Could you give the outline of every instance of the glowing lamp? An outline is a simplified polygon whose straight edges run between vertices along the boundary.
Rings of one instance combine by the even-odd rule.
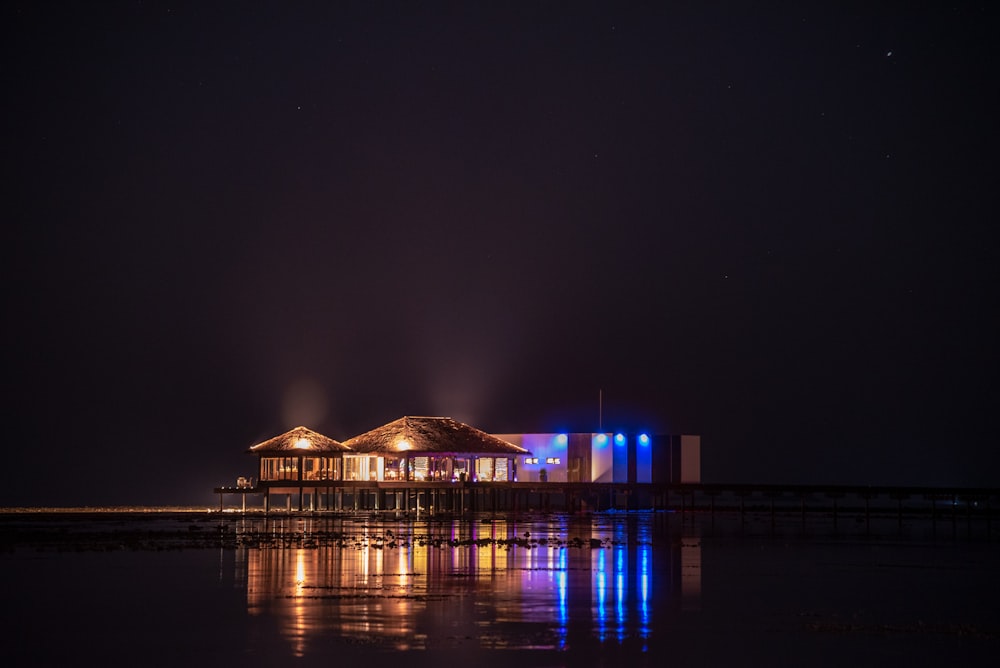
[[[564,447],[567,443],[568,438],[566,434],[558,434],[556,437],[556,444]]]
[[[616,445],[620,446],[624,445],[626,440],[624,435],[620,433],[619,433],[614,436],[615,443]]]
[[[640,445],[644,446],[648,446],[650,442],[650,437],[647,435],[649,434],[641,433],[638,438]]]
[[[311,445],[310,441],[304,437],[297,440],[294,444],[294,448],[299,449],[310,449]]]
[[[401,439],[397,444],[397,450],[405,451],[411,449],[413,445],[409,441],[405,439]]]
[[[602,447],[606,445],[608,440],[606,434],[601,433],[597,435],[596,440],[597,444]]]

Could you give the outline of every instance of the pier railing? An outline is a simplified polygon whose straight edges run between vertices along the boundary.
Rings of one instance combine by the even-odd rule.
[[[238,497],[242,510],[247,510],[247,497],[263,497],[263,509],[270,511],[366,511],[377,510],[450,512],[455,513],[486,511],[546,511],[667,510],[685,512],[722,512],[788,514],[832,513],[835,518],[840,514],[853,513],[865,516],[894,514],[901,520],[904,515],[926,515],[930,517],[994,517],[1000,509],[1000,488],[913,486],[713,483],[666,484],[648,483],[488,482],[332,481],[320,488],[310,481],[299,486],[258,484],[253,487],[221,487],[214,490],[220,497],[220,510],[225,508],[225,498]]]

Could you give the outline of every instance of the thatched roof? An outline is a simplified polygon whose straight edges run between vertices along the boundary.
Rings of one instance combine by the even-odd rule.
[[[253,454],[268,453],[300,453],[304,451],[319,453],[342,452],[349,449],[337,441],[302,426],[298,426],[282,434],[252,446],[248,451]]]
[[[353,451],[365,453],[399,453],[403,452],[443,454],[530,454],[527,450],[467,425],[446,417],[419,417],[407,416],[345,441],[343,445]]]

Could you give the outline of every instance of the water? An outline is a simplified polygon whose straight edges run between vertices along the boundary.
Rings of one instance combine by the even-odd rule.
[[[925,665],[982,660],[1000,650],[998,543],[984,527],[889,526],[850,531],[814,523],[748,521],[662,513],[427,520],[360,518],[247,517],[199,514],[129,515],[113,513],[3,520],[5,550],[0,555],[6,616],[2,638],[20,665],[53,665],[68,662],[159,665],[334,665],[348,660],[446,665],[458,660],[474,665],[766,665],[770,666]]]

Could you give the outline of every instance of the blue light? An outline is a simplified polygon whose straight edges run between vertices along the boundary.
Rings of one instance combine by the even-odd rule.
[[[625,549],[619,547],[616,551],[615,578],[614,584],[615,588],[616,618],[616,624],[617,638],[620,642],[624,640],[627,602],[626,577],[624,562]]]
[[[650,438],[647,434],[643,433],[639,435],[638,439],[641,446],[648,446],[650,442]]]
[[[568,438],[566,434],[558,434],[556,437],[556,444],[561,446],[565,446],[567,444]]]
[[[646,640],[650,634],[650,620],[649,607],[650,585],[650,573],[649,558],[650,548],[648,544],[644,545],[640,544],[640,589],[639,593],[640,603],[640,637]],[[642,650],[646,651],[645,643]]]
[[[564,648],[566,643],[568,615],[567,610],[567,574],[565,568],[565,561],[563,557],[560,564],[560,571],[556,573],[556,580],[558,595],[558,631],[560,648]]]
[[[596,442],[599,447],[604,447],[607,443],[607,435],[602,433],[597,435]]]
[[[605,607],[606,597],[605,593],[607,584],[605,568],[605,554],[603,549],[598,552],[598,559],[597,572],[595,576],[596,581],[597,599],[596,611],[598,623],[598,635],[602,643],[605,638],[606,616],[606,611]]]
[[[615,435],[615,444],[619,446],[621,446],[625,444],[626,440],[624,435],[620,433]]]

